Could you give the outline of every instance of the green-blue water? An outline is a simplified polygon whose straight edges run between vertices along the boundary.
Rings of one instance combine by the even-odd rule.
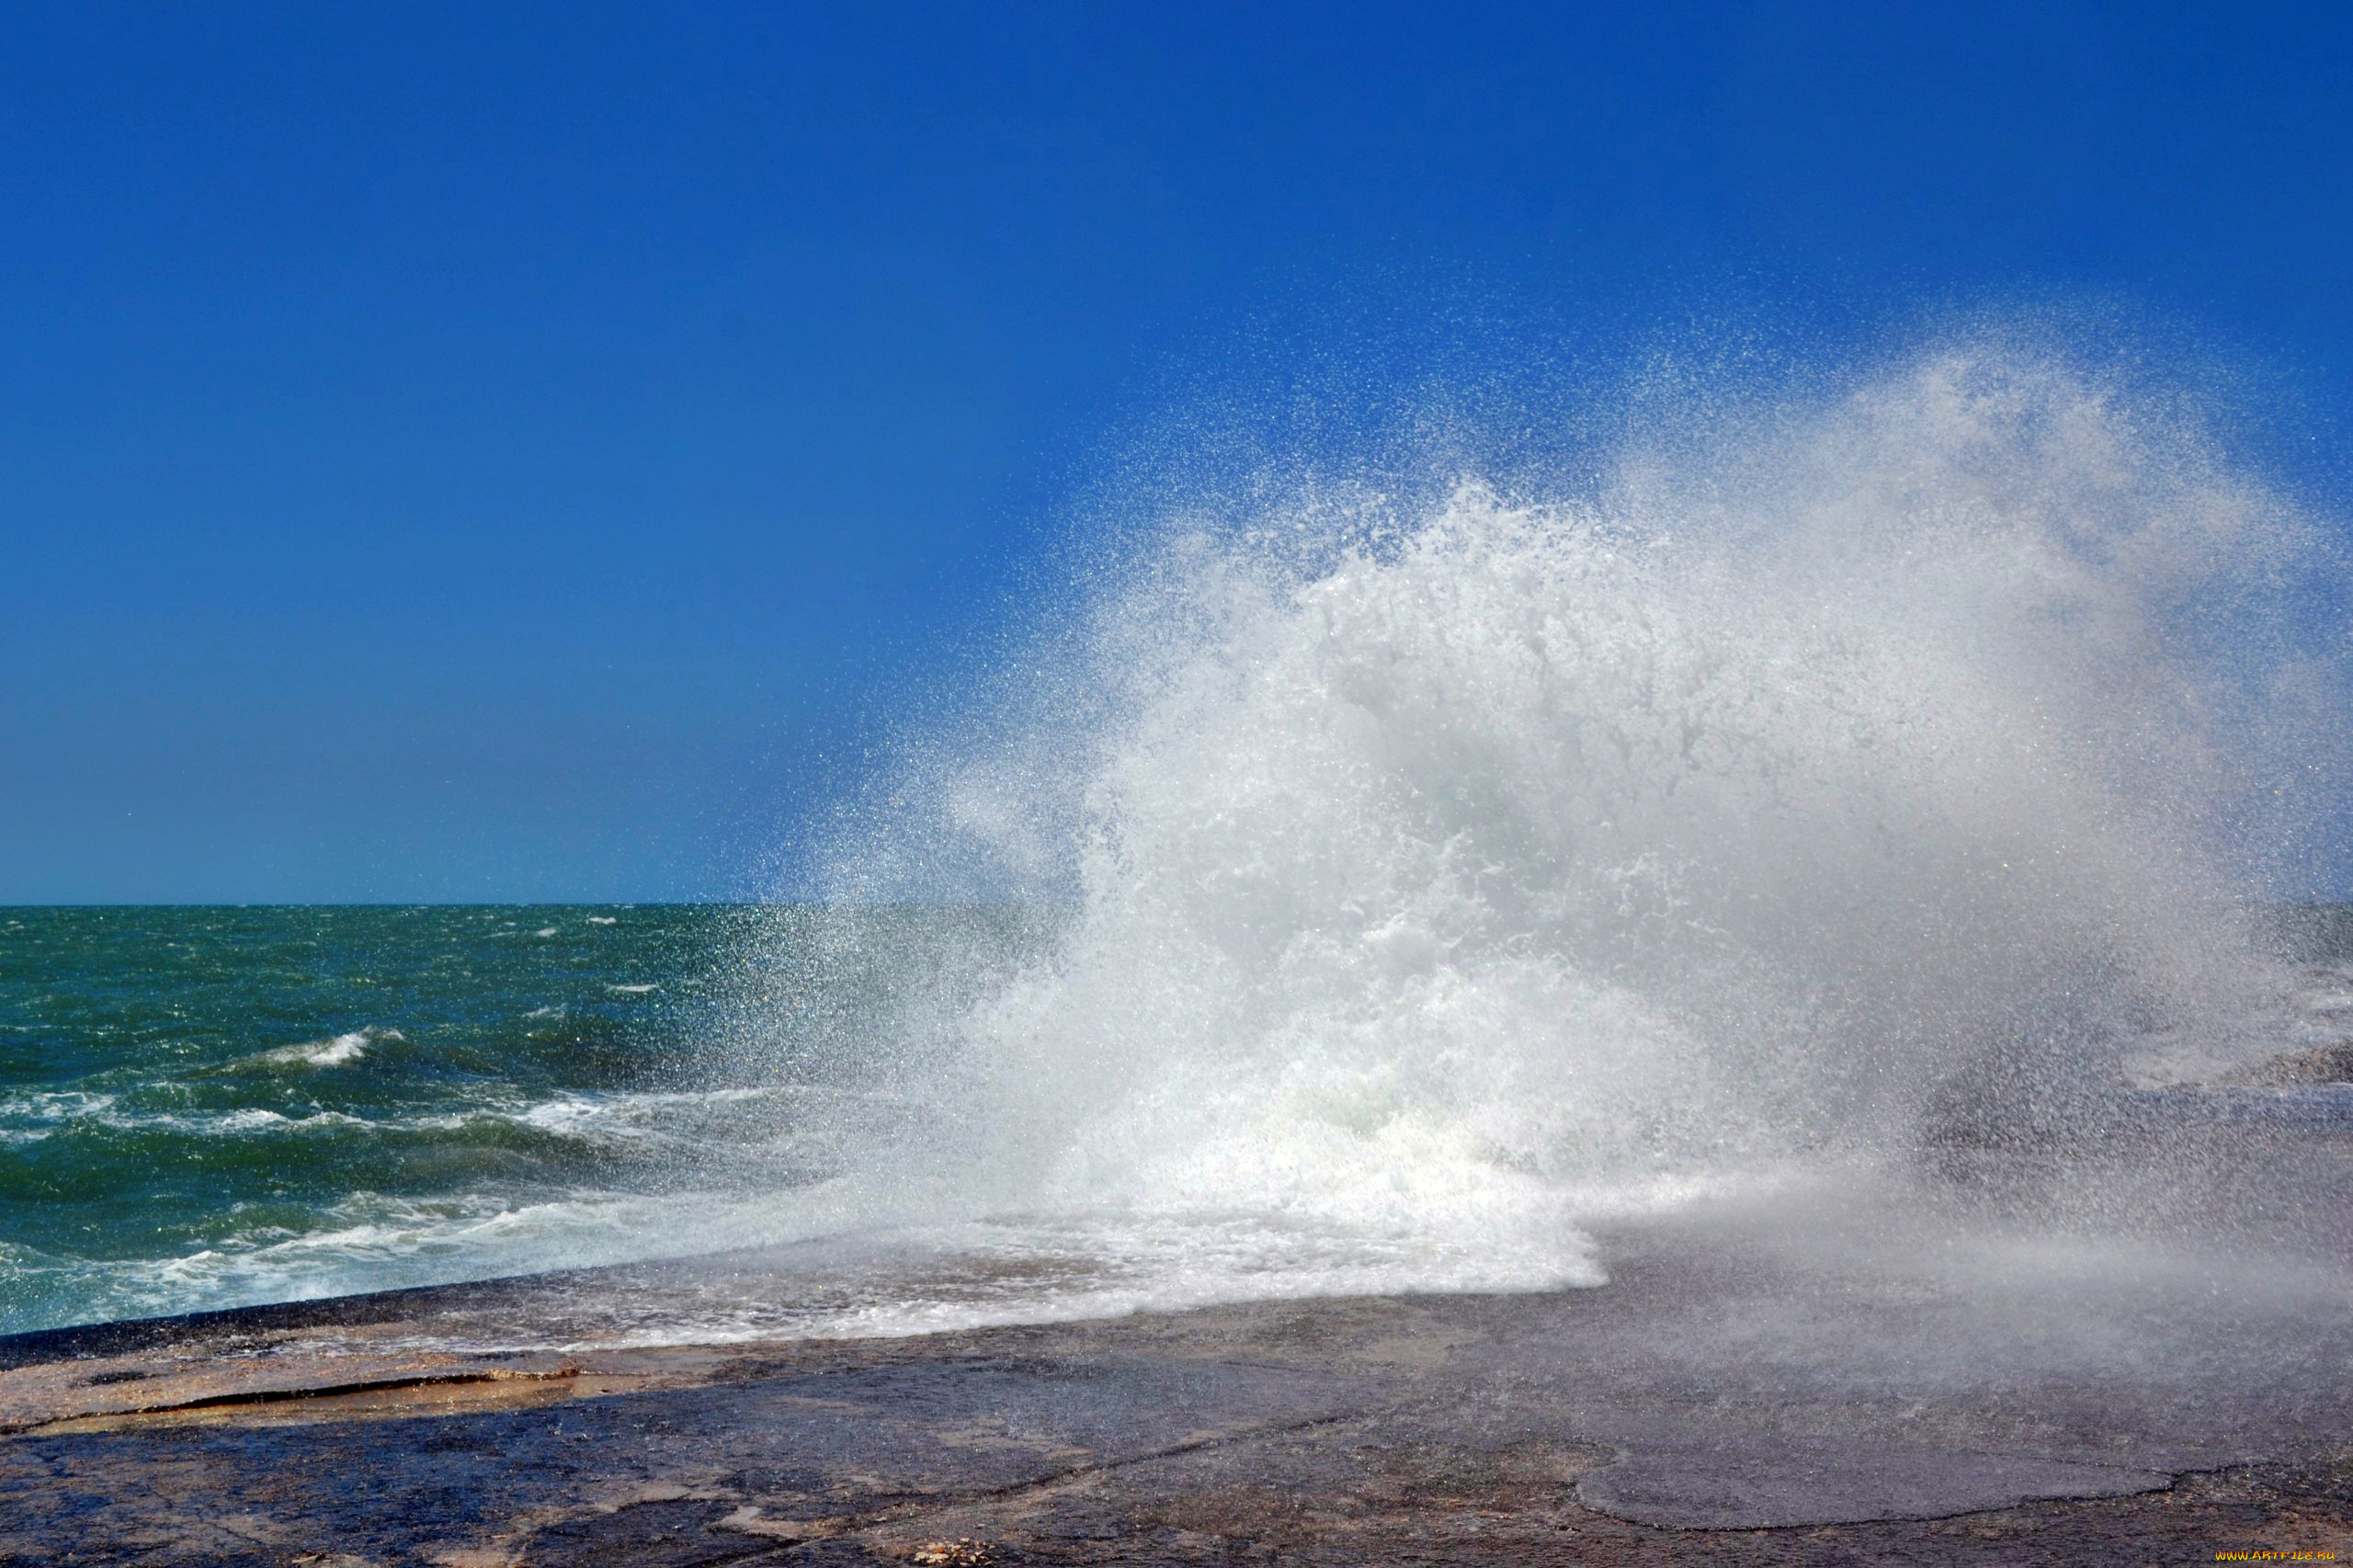
[[[0,909],[0,1331],[397,1283],[562,1260],[590,1233],[642,1221],[714,1142],[712,1121],[742,1109],[751,1090],[714,1088],[700,1052],[724,1012],[735,938],[758,912],[721,907],[440,907]]]

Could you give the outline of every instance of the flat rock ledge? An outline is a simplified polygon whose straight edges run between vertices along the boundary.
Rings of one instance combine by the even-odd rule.
[[[1536,1296],[1381,1299],[1280,1303],[909,1338],[479,1353],[445,1348],[452,1324],[543,1323],[549,1286],[523,1279],[0,1339],[0,1563],[539,1565],[542,1564],[1287,1562],[1551,1563],[2213,1562],[2221,1551],[2353,1555],[2353,1437],[2332,1392],[2293,1424],[2166,1434],[2149,1403],[2049,1385],[1951,1398],[1938,1410],[1790,1381],[1691,1360],[1645,1332],[1691,1284],[1667,1257],[1629,1267],[1610,1289]]]

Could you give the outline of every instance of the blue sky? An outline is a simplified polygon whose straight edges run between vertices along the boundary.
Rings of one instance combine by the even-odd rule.
[[[1608,351],[1699,313],[1847,329],[1937,310],[2052,301],[2121,312],[2161,338],[2186,337],[2263,392],[2269,458],[2296,483],[2340,493],[2353,346],[2353,30],[2336,6],[2007,5],[605,6],[15,6],[0,22],[0,901],[656,898],[733,893],[783,824],[850,769],[894,706],[1020,616],[1028,573],[1124,441],[1214,394],[1229,411],[1287,389],[1404,385],[1470,359]]]

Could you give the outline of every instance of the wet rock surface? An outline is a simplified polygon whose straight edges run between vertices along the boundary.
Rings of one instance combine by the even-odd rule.
[[[1853,1187],[1688,1210],[1605,1235],[1611,1283],[1553,1294],[1282,1302],[899,1339],[637,1347],[583,1340],[572,1313],[601,1291],[630,1291],[636,1322],[659,1318],[666,1289],[690,1299],[722,1270],[748,1291],[779,1260],[759,1255],[119,1325],[0,1341],[0,1562],[530,1563],[1298,1562],[2212,1562],[2216,1551],[2353,1551],[2353,1320],[2341,1264],[2302,1246],[2200,1248],[2153,1228],[2108,1235],[1992,1227],[1964,1209],[1890,1210],[1890,1192]],[[2334,1199],[2308,1185],[2290,1239],[2314,1235]],[[500,1351],[465,1347],[494,1328]]]

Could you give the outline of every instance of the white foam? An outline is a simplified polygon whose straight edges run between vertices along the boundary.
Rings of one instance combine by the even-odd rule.
[[[403,1041],[405,1038],[398,1029],[372,1027],[318,1040],[307,1041],[261,1051],[229,1063],[223,1070],[236,1072],[305,1070],[347,1065],[365,1057],[370,1046],[382,1041]]]
[[[298,1233],[280,1227],[256,1228],[174,1258],[119,1261],[47,1260],[46,1270],[77,1276],[75,1295],[116,1317],[260,1301],[301,1300],[419,1283],[486,1277],[568,1266],[585,1256],[614,1264],[757,1244],[778,1238],[778,1229],[760,1205],[708,1191],[654,1196],[588,1191],[538,1203],[498,1193],[474,1192],[427,1199],[358,1192],[329,1210],[323,1228]]]
[[[0,1120],[24,1119],[39,1123],[61,1123],[100,1114],[115,1104],[117,1096],[91,1091],[38,1091],[11,1096],[0,1101]]]

